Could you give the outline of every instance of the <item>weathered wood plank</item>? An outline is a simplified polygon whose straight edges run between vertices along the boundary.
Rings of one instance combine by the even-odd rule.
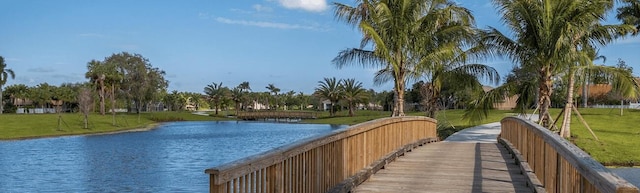
[[[529,121],[515,117],[508,117],[501,120],[502,126],[501,137],[513,143],[513,146],[521,152],[523,158],[519,161],[527,161],[540,180],[549,192],[592,192],[620,192],[639,193],[638,188],[613,173],[592,158],[586,153],[570,142],[551,132],[551,131]]]
[[[385,169],[379,171],[355,189],[354,192],[532,192],[526,187],[527,179],[522,173],[520,169],[511,158],[506,149],[498,144],[448,143],[435,143],[415,149],[385,166]]]

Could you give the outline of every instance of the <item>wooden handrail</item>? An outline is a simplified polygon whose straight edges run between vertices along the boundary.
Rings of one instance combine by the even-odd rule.
[[[539,125],[527,120],[516,117],[508,117],[501,120],[502,127],[499,139],[513,145],[521,154],[523,159],[526,161],[537,178],[547,192],[557,193],[574,192],[600,192],[607,193],[611,192],[624,193],[639,193],[638,188],[613,173],[591,157],[585,152],[573,144]]]
[[[378,167],[380,159],[410,144],[431,138],[437,141],[436,128],[436,120],[424,117],[408,117],[396,117],[379,119],[356,125],[324,135],[300,141],[290,145],[274,149],[265,153],[240,160],[205,170],[210,176],[210,192],[325,192],[352,176],[372,167]]]

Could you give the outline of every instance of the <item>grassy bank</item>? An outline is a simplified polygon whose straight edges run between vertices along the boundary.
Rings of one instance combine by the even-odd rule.
[[[113,119],[111,115],[90,114],[89,119],[89,129],[83,129],[83,118],[81,114],[77,113],[69,113],[63,114],[58,128],[58,121],[59,119],[57,114],[4,114],[0,115],[0,139],[3,140],[58,136],[114,132],[135,129],[141,129],[151,127],[159,122],[174,121],[189,121],[212,120],[223,120],[226,118],[218,117],[211,117],[198,115],[194,115],[188,112],[156,112],[150,113],[132,114],[120,113],[115,116],[116,126],[112,125]]]
[[[609,166],[640,166],[640,110],[625,110],[621,117],[619,109],[580,109],[581,114],[599,139],[598,141],[592,136],[582,122],[580,122],[574,114],[571,125],[572,137],[572,141],[579,147],[587,152],[598,161]]]

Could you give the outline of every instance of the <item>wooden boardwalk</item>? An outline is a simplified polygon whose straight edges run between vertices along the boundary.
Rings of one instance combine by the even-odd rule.
[[[475,192],[532,192],[526,185],[526,179],[505,148],[501,145],[494,143],[472,143],[440,142],[420,147],[390,163],[383,169],[379,171],[366,181],[357,187],[353,192]]]

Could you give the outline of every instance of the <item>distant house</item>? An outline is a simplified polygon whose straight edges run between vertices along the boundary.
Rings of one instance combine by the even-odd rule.
[[[501,102],[496,103],[492,106],[496,109],[501,110],[511,110],[515,108],[516,107],[516,103],[519,97],[519,95],[515,95],[510,97],[505,95]],[[483,90],[486,92],[490,91],[494,89],[493,87],[485,86],[483,86]]]
[[[609,84],[590,84],[592,85],[588,85],[587,89],[588,95],[589,97],[593,97],[607,95],[608,93],[612,91],[612,86]],[[578,88],[578,94],[580,97],[583,93],[582,89],[584,88],[582,86]]]
[[[269,109],[269,106],[262,103],[257,102],[259,101],[254,101],[253,100],[252,105],[251,105],[247,107],[248,109],[257,110],[264,110]]]
[[[604,98],[609,97],[611,96],[606,96],[611,93],[613,89],[612,85],[608,84],[591,84],[593,85],[588,85],[587,90],[587,97],[591,99],[596,98]],[[583,94],[583,86],[579,87],[577,92],[577,96],[582,96]],[[636,103],[639,101],[635,99],[630,99],[631,104],[632,103]],[[619,100],[619,98],[611,98],[614,99]],[[637,78],[636,81],[640,82]],[[592,105],[596,105],[594,104],[589,104]],[[593,101],[589,101],[590,103]],[[594,102],[597,103],[599,102]]]
[[[331,109],[333,105],[330,100],[323,100],[322,102],[321,100],[322,110],[325,111],[329,110]]]

